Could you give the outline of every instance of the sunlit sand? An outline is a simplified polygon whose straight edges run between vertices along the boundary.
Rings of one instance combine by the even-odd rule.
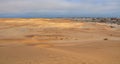
[[[115,27],[113,28],[110,27],[110,24],[101,23],[87,22],[78,22],[68,19],[42,19],[44,18],[38,19],[39,18],[33,19],[22,19],[17,18],[19,19],[0,19],[0,64],[120,64],[120,26],[115,24]]]

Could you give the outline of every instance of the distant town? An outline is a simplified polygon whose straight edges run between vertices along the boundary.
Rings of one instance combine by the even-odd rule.
[[[82,17],[78,18],[70,18],[75,21],[80,21],[93,22],[101,22],[108,23],[112,23],[120,25],[120,18],[97,18],[85,17]]]

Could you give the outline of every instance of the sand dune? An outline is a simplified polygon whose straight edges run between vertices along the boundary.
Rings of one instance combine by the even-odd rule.
[[[120,64],[120,27],[119,25],[115,25],[115,28],[111,28],[109,24],[102,23],[86,22],[76,22],[69,19],[31,19],[22,19],[15,18],[17,19],[0,19],[0,64]]]

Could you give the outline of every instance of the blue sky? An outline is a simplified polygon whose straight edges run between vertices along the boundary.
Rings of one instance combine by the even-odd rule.
[[[120,0],[0,0],[0,17],[119,17],[120,15]]]

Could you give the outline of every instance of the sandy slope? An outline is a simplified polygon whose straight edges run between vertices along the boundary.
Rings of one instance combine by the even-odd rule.
[[[115,28],[111,28],[108,24],[101,23],[81,22],[74,22],[70,20],[66,19],[0,19],[0,64],[120,64],[120,26],[115,25]]]

